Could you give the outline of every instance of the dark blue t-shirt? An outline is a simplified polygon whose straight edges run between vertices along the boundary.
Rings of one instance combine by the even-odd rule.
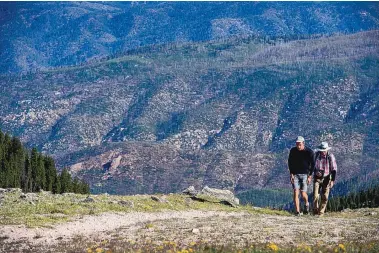
[[[289,157],[288,160],[288,166],[291,174],[306,174],[311,175],[314,169],[314,153],[310,148],[306,147],[305,146],[304,150],[298,151],[297,147],[293,147],[290,151]]]

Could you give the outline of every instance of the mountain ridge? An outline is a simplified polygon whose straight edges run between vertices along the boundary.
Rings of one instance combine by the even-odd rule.
[[[146,3],[106,2],[102,3],[78,2],[46,3],[10,3],[0,4],[0,31],[4,36],[0,41],[0,45],[8,50],[1,51],[0,55],[3,60],[0,66],[0,73],[26,72],[46,68],[85,63],[90,60],[142,46],[162,43],[207,41],[213,39],[227,38],[231,36],[252,35],[260,36],[328,34],[345,33],[352,33],[379,28],[379,9],[375,3],[366,2],[338,3],[286,3],[276,2],[234,3],[228,2],[214,3],[198,2],[190,3],[176,2]]]

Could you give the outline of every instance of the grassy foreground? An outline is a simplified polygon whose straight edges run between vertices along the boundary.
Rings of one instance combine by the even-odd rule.
[[[91,196],[75,194],[53,195],[47,192],[24,195],[18,189],[0,195],[0,225],[25,225],[29,227],[49,227],[88,215],[95,215],[107,212],[120,212],[124,213],[137,212],[151,213],[156,212],[164,212],[168,210],[181,211],[199,210],[210,211],[237,212],[246,212],[263,217],[288,217],[292,219],[289,213],[261,208],[255,208],[251,206],[242,206],[235,208],[217,203],[193,201],[185,195],[174,194],[164,195],[153,195],[157,198],[154,200],[151,195],[117,196],[104,194]],[[280,245],[272,242],[264,243],[247,242],[242,246],[228,242],[221,244],[205,238],[188,242],[183,242],[179,240],[170,240],[162,235],[162,240],[152,240],[148,236],[132,239],[122,235],[115,231],[111,231],[112,235],[107,240],[94,238],[90,239],[81,236],[77,236],[69,241],[63,240],[49,246],[22,242],[2,243],[6,238],[0,238],[0,252],[83,252],[92,253],[129,252],[133,253],[142,252],[155,252],[188,253],[196,252],[205,253],[228,252],[245,253],[288,252],[292,253],[301,252],[319,253],[324,252],[379,252],[379,242],[374,240],[357,241],[352,238],[346,241],[325,243],[316,240],[302,243]],[[356,219],[358,213],[333,213],[328,216],[337,219],[347,218]],[[147,232],[158,228],[159,222],[145,223],[141,229]],[[314,220],[314,217],[301,217],[300,219]],[[378,218],[375,213],[374,219]]]
[[[29,227],[46,226],[50,226],[60,222],[64,222],[86,215],[93,215],[108,212],[158,212],[168,210],[180,211],[193,210],[222,211],[245,211],[253,213],[261,213],[283,215],[289,215],[287,212],[253,207],[248,205],[235,208],[221,204],[209,202],[191,201],[187,195],[174,194],[164,195],[155,195],[159,200],[153,200],[151,195],[118,196],[105,194],[99,195],[85,195],[68,193],[61,195],[59,194],[55,195],[48,192],[44,192],[28,194],[28,198],[21,198],[22,193],[15,189],[8,193],[4,194],[0,210],[0,225],[25,225]]]

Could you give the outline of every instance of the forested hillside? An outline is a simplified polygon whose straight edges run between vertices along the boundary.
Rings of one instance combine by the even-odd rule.
[[[75,177],[73,180],[67,169],[63,169],[62,173],[58,174],[57,170],[55,166],[55,161],[49,156],[39,153],[35,147],[30,151],[25,148],[17,137],[11,137],[0,130],[0,188],[21,188],[25,192],[36,192],[41,190],[50,191],[54,193],[63,193],[67,192],[84,193],[82,194],[89,193],[89,185]]]

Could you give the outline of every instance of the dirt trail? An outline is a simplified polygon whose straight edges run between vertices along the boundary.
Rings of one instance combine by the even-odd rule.
[[[321,218],[313,216],[305,216],[299,217],[262,214],[252,214],[245,212],[224,212],[191,210],[189,211],[169,211],[154,213],[104,213],[100,215],[86,216],[67,223],[59,224],[54,227],[28,228],[21,226],[0,226],[0,242],[6,244],[21,242],[28,244],[52,245],[64,241],[69,241],[78,236],[84,237],[94,241],[119,238],[126,238],[130,240],[173,241],[184,243],[188,243],[201,240],[219,244],[231,243],[236,244],[273,242],[279,244],[296,244],[304,242],[315,242],[335,243],[355,239],[359,241],[372,240],[379,240],[379,216],[355,216],[346,218],[325,216]]]

